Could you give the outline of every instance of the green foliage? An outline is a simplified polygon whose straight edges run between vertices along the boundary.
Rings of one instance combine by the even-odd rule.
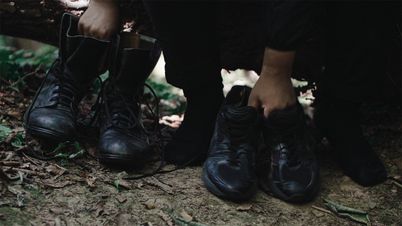
[[[0,143],[5,141],[10,134],[11,134],[12,130],[8,127],[0,124]]]
[[[36,51],[26,50],[24,49],[16,50],[10,47],[4,46],[5,43],[3,39],[0,39],[0,78],[7,81],[12,82],[19,81],[24,76],[29,73],[40,69],[47,70],[51,65],[57,56],[57,48],[49,46],[46,45]],[[24,81],[20,81],[22,83],[17,85],[24,85]]]
[[[178,97],[178,95],[172,93],[171,90],[171,89],[168,84],[164,83],[159,83],[152,80],[148,79],[146,83],[152,88],[158,97],[158,98],[168,100],[177,99]]]
[[[173,92],[172,91],[172,86],[166,83],[162,83],[158,82],[148,79],[146,82],[152,89],[155,93],[158,98],[161,99],[165,100],[169,102],[176,103],[172,106],[176,106],[174,107],[164,106],[168,109],[163,109],[167,112],[171,114],[176,114],[184,112],[186,105],[181,96]],[[146,89],[145,94],[146,94],[150,95],[151,93],[152,92]]]
[[[16,135],[11,142],[11,145],[16,148],[20,148],[25,146],[25,136],[23,132],[20,132],[16,134]]]
[[[54,153],[58,153],[54,156],[57,158],[63,159],[66,160],[79,158],[85,154],[85,148],[82,147],[79,142],[72,142],[74,143],[68,142],[63,142],[65,143],[60,143],[53,151]],[[70,149],[71,150],[66,150],[66,149]]]

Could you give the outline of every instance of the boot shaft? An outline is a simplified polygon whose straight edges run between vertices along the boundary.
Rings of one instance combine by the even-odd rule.
[[[130,94],[135,94],[141,91],[144,83],[149,76],[159,59],[161,52],[160,48],[155,39],[145,36],[133,33],[122,33],[117,37],[113,47],[114,53],[112,56],[112,60],[110,70],[110,76],[113,84],[119,89],[125,93]]]
[[[60,32],[59,54],[59,58],[61,61],[63,75],[74,81],[81,89],[87,88],[91,83],[101,72],[103,66],[107,58],[108,51],[111,45],[110,41],[99,40],[94,38],[86,37],[78,33],[78,19],[72,15],[68,14],[64,14],[62,20]]]

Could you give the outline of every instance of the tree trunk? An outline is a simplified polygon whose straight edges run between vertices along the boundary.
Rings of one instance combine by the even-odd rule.
[[[0,34],[30,39],[54,45],[58,44],[59,26],[61,17],[64,12],[68,12],[80,16],[88,6],[89,0],[0,0]],[[134,31],[151,35],[151,27],[144,8],[140,0],[120,0],[122,16],[121,31]]]

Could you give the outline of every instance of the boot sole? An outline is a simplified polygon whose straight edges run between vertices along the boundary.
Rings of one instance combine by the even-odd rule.
[[[206,171],[206,167],[203,167],[203,170],[202,179],[208,191],[220,198],[231,201],[236,202],[243,202],[251,199],[255,194],[257,190],[257,186],[255,184],[247,193],[239,195],[230,195],[226,194],[223,192],[210,180]]]
[[[26,132],[33,137],[37,138],[41,140],[55,142],[59,142],[74,141],[75,139],[75,137],[70,136],[66,136],[66,135],[53,130],[43,128],[39,127],[29,126],[27,127],[26,128]]]
[[[127,155],[121,156],[123,155],[105,154],[99,154],[98,157],[99,162],[102,164],[112,168],[118,168],[137,169],[141,169],[145,167],[145,164],[147,157],[142,157],[131,155]]]
[[[289,196],[284,193],[270,180],[268,184],[270,190],[272,195],[275,197],[280,199],[286,202],[293,203],[306,203],[312,201],[317,195],[319,191],[320,187],[318,182],[317,181],[318,185],[312,187],[314,188],[310,190],[306,189],[308,192],[300,193]],[[262,189],[267,193],[270,193],[266,189]]]

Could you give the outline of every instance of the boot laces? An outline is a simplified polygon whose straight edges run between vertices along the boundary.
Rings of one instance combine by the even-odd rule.
[[[278,131],[275,136],[279,138],[278,147],[281,157],[287,159],[290,165],[293,166],[301,164],[304,159],[308,159],[311,156],[308,151],[310,142],[305,139],[310,139],[308,135],[305,134],[305,125],[302,123],[297,123],[292,127],[288,128],[285,130]]]
[[[225,124],[226,126],[224,127],[227,133],[230,137],[231,139],[232,145],[239,145],[244,144],[250,142],[250,135],[253,125],[253,124],[250,119],[245,119],[241,121],[232,118],[230,115],[223,113],[223,116],[226,122]]]
[[[80,92],[78,87],[74,84],[74,81],[66,76],[63,76],[62,68],[59,66],[60,62],[60,60],[56,60],[52,67],[52,70],[54,70],[56,77],[56,82],[55,87],[52,91],[52,94],[50,98],[50,101],[54,101],[56,102],[56,106],[62,106],[67,108],[71,107],[74,112],[77,111],[78,107],[78,101],[79,99],[77,94]]]
[[[146,130],[140,121],[140,104],[138,100],[138,95],[133,95],[125,94],[112,85],[104,95],[104,101],[105,113],[108,120],[110,120],[111,126],[122,129],[128,130],[132,130],[136,128],[139,128],[144,131]]]

